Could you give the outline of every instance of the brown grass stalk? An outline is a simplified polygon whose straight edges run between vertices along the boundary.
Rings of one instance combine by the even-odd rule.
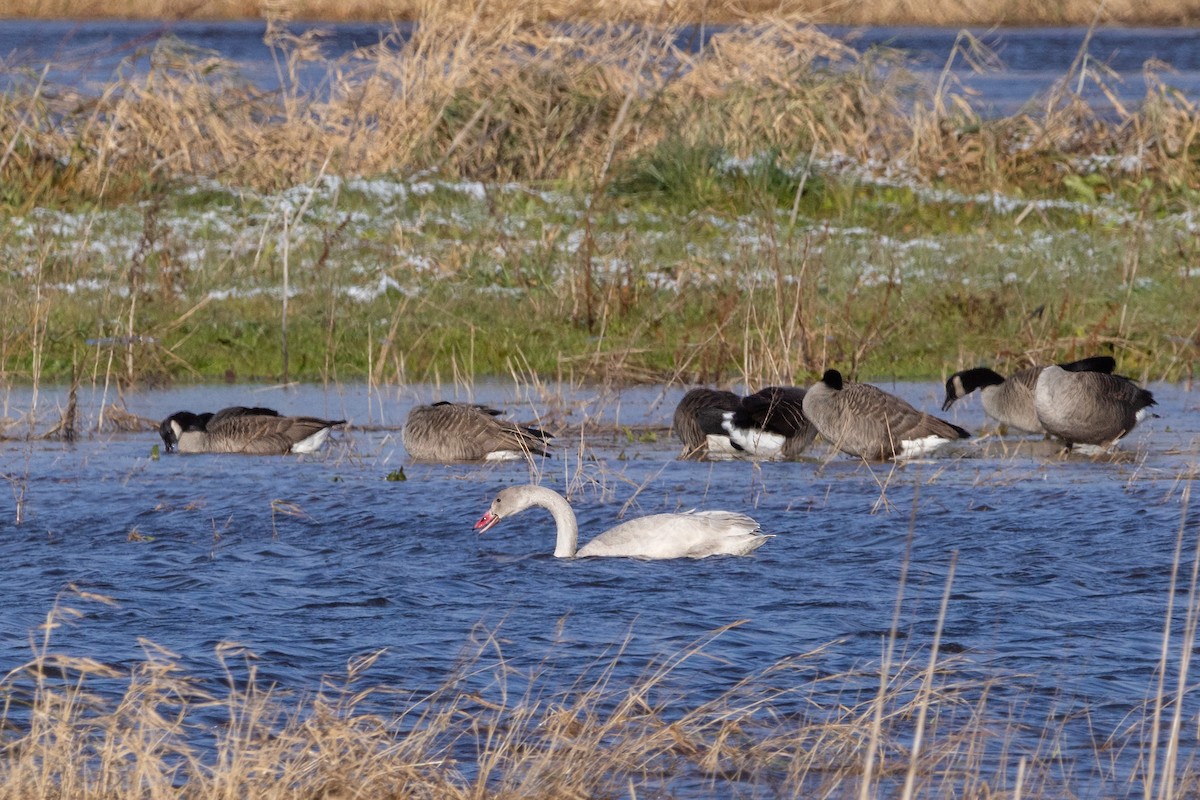
[[[862,25],[1010,25],[1087,24],[1095,13],[1096,3],[1085,0],[1064,0],[1054,3],[1014,0],[991,2],[984,0],[886,0],[870,3],[830,3],[825,0],[747,0],[720,0],[690,7],[687,18],[696,22],[733,22],[754,14],[782,10],[820,22]],[[290,19],[371,20],[416,19],[425,9],[425,0],[154,0],[114,2],[101,0],[10,0],[0,16],[59,18],[193,18],[204,19],[259,18],[278,14]],[[527,3],[507,0],[496,4],[499,10],[526,20],[625,20],[654,21],[662,11],[659,0],[536,0]],[[1140,3],[1129,0],[1110,0],[1100,5],[1104,24],[1148,25],[1195,24],[1200,18],[1200,8],[1194,0],[1150,0]],[[452,0],[456,6],[470,5],[469,0]]]
[[[0,139],[6,146],[0,176],[32,189],[31,202],[62,192],[117,199],[168,178],[201,177],[271,189],[294,185],[322,174],[377,174],[437,169],[444,174],[486,181],[569,180],[602,184],[612,169],[672,137],[718,137],[731,155],[748,156],[775,148],[798,161],[807,156],[891,159],[905,153],[905,168],[928,179],[1024,186],[1032,173],[1056,184],[1055,159],[1081,153],[1148,156],[1147,171],[1194,185],[1196,113],[1186,101],[1156,83],[1144,109],[1130,110],[1113,101],[1118,122],[1102,119],[1076,101],[1080,80],[1106,80],[1082,50],[1077,67],[1036,112],[981,123],[967,97],[951,94],[946,76],[933,95],[909,108],[902,98],[912,87],[903,69],[879,69],[876,60],[897,58],[882,52],[860,56],[843,43],[787,17],[760,17],[751,24],[717,33],[702,52],[688,52],[673,44],[683,22],[679,11],[651,29],[523,24],[485,4],[468,8],[432,3],[422,9],[421,24],[408,39],[397,36],[331,63],[324,60],[316,34],[291,35],[275,24],[267,30],[283,89],[267,95],[238,78],[235,65],[164,39],[149,53],[147,74],[121,70],[100,97],[84,97],[66,87],[48,93],[41,78],[0,98]],[[985,69],[995,62],[976,39],[965,37],[951,56]],[[303,68],[327,71],[322,90],[307,91],[297,76]]]

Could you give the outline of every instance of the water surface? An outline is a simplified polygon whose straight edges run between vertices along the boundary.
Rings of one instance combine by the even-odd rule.
[[[1040,442],[984,436],[933,460],[905,465],[867,465],[816,446],[811,459],[795,463],[702,463],[677,461],[678,443],[665,434],[679,390],[534,389],[481,384],[472,391],[413,387],[381,393],[362,387],[208,387],[126,395],[126,410],[155,420],[175,411],[247,404],[349,419],[353,425],[317,457],[166,456],[152,461],[153,431],[86,433],[78,442],[0,440],[0,468],[11,488],[0,501],[0,561],[5,564],[6,613],[0,618],[0,675],[31,658],[30,636],[68,585],[110,597],[116,605],[81,604],[83,619],[54,633],[53,649],[129,669],[142,659],[141,636],[175,652],[198,677],[219,679],[218,643],[237,641],[258,655],[261,675],[286,687],[314,688],[322,674],[340,674],[354,657],[386,649],[370,672],[371,682],[423,692],[441,684],[476,630],[497,631],[513,665],[535,665],[552,653],[564,685],[624,641],[629,649],[616,678],[632,680],[650,663],[725,625],[742,622],[707,647],[714,659],[687,662],[676,677],[698,695],[714,694],[780,660],[830,644],[818,666],[826,674],[877,664],[892,620],[911,529],[912,553],[899,621],[901,650],[917,660],[929,651],[952,559],[957,559],[941,650],[956,659],[958,674],[999,683],[995,690],[1031,728],[1020,747],[1034,751],[1049,718],[1065,728],[1065,771],[1096,774],[1096,739],[1124,728],[1153,693],[1177,536],[1187,514],[1186,562],[1196,548],[1199,514],[1182,503],[1200,449],[1196,394],[1177,386],[1154,385],[1160,416],[1134,431],[1114,458],[1062,458]],[[647,563],[621,559],[555,560],[550,516],[534,509],[479,536],[471,528],[498,489],[532,479],[527,465],[409,465],[396,429],[413,402],[465,398],[502,405],[518,418],[566,427],[555,456],[534,465],[542,483],[571,489],[585,540],[621,516],[691,508],[724,508],[749,512],[775,537],[751,557]],[[931,383],[885,386],[930,411],[940,404],[941,388]],[[951,418],[975,431],[987,430],[977,398],[957,404]],[[43,431],[65,402],[65,391],[42,389],[37,402]],[[6,394],[0,407],[11,421],[29,410],[31,397],[21,389]],[[80,396],[83,421],[96,422],[103,392]],[[1116,756],[1119,775],[1131,775],[1136,751]],[[1186,708],[1193,732],[1199,703],[1189,695]],[[384,480],[403,465],[407,481]],[[5,435],[21,435],[25,422],[15,422]]]
[[[947,64],[957,84],[951,89],[968,92],[983,115],[1009,115],[1046,93],[1071,74],[1072,87],[1104,115],[1113,111],[1105,90],[1127,106],[1139,103],[1146,95],[1145,67],[1165,84],[1195,100],[1200,98],[1200,51],[1195,28],[1099,28],[1090,33],[1083,27],[978,29],[970,31],[999,57],[998,65],[976,74],[954,50],[960,31],[953,28],[913,27],[856,28],[827,25],[824,30],[862,52],[881,45],[905,52],[912,70],[933,88]],[[0,64],[37,75],[50,64],[49,80],[94,89],[109,83],[117,69],[144,71],[153,46],[166,36],[232,62],[246,79],[270,91],[280,87],[280,54],[264,44],[265,22],[255,21],[4,20],[0,22]],[[411,35],[411,25],[294,22],[288,29],[297,34],[319,29],[322,53],[332,62],[386,40],[399,41]],[[693,50],[704,45],[720,27],[682,28],[677,45]],[[307,65],[299,74],[302,88],[318,91],[327,74],[315,65]],[[1083,56],[1095,75],[1080,83],[1072,65]]]

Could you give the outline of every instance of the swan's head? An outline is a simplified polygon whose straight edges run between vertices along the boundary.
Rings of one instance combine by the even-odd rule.
[[[535,503],[530,489],[534,487],[518,486],[502,490],[493,501],[488,511],[476,522],[474,529],[484,533],[504,518],[516,514],[529,508]]]

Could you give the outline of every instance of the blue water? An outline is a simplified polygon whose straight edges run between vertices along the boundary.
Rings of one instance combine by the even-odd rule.
[[[948,62],[958,83],[950,88],[959,93],[970,92],[974,106],[986,115],[1011,114],[1044,95],[1070,73],[1073,62],[1083,52],[1109,91],[1125,105],[1137,105],[1147,94],[1143,66],[1152,61],[1162,65],[1153,70],[1163,82],[1195,101],[1200,98],[1200,32],[1190,28],[1098,28],[1089,39],[1086,28],[1007,28],[971,31],[999,56],[999,67],[975,74],[960,58],[950,59],[959,30],[951,28],[853,28],[830,26],[825,30],[862,52],[881,45],[905,52],[910,69],[933,87]],[[144,70],[153,46],[166,36],[233,62],[242,76],[268,91],[279,87],[278,56],[264,42],[265,22],[141,21],[99,20],[80,21],[0,20],[0,66],[37,77],[47,65],[55,65],[48,74],[50,81],[89,89],[109,84],[116,69]],[[367,23],[322,24],[298,22],[288,28],[297,34],[320,29],[322,53],[332,62],[387,39],[398,41],[409,36],[410,26]],[[1103,113],[1113,110],[1095,79],[1071,85]],[[678,45],[690,49],[700,46],[721,28],[681,29]],[[300,73],[301,88],[314,91],[326,77],[324,70],[311,64]]]
[[[385,649],[366,682],[409,692],[426,692],[441,685],[481,631],[496,633],[512,666],[546,664],[543,682],[562,689],[625,643],[614,679],[633,682],[649,665],[734,622],[673,678],[697,703],[782,660],[826,646],[807,663],[823,676],[877,667],[892,621],[907,559],[897,647],[920,668],[929,654],[952,561],[956,561],[940,652],[953,663],[946,681],[992,681],[991,713],[1029,726],[984,771],[1012,772],[1020,755],[1036,752],[1048,726],[1062,729],[1062,780],[1106,798],[1136,794],[1136,745],[1097,757],[1098,742],[1145,717],[1144,702],[1154,694],[1176,542],[1185,515],[1184,575],[1197,547],[1200,513],[1182,502],[1200,452],[1197,396],[1178,386],[1154,385],[1160,416],[1134,431],[1114,458],[1060,458],[1042,443],[983,436],[926,463],[867,465],[815,446],[811,459],[795,463],[683,463],[665,429],[680,391],[563,389],[546,395],[502,385],[480,385],[473,391],[413,387],[381,394],[360,386],[277,388],[223,386],[128,394],[125,409],[154,421],[178,410],[249,404],[350,419],[352,426],[316,457],[151,456],[155,431],[89,433],[74,444],[17,438],[0,441],[0,469],[11,488],[0,495],[0,563],[4,564],[5,613],[0,618],[0,676],[32,657],[30,639],[59,596],[84,616],[53,633],[52,650],[130,670],[143,658],[141,637],[177,653],[185,670],[203,680],[220,683],[219,643],[236,641],[257,655],[259,675],[286,688],[315,689],[321,675],[342,675],[349,659]],[[456,397],[504,405],[514,416],[562,430],[556,456],[534,465],[545,485],[571,488],[584,539],[617,521],[628,501],[630,515],[689,508],[725,508],[751,513],[774,538],[750,557],[647,563],[621,559],[555,560],[550,516],[534,509],[479,536],[471,528],[499,488],[532,480],[527,465],[409,465],[397,432],[413,402]],[[28,432],[29,392],[15,390],[2,399],[9,438]],[[941,388],[933,384],[885,385],[924,409],[938,408]],[[66,392],[42,390],[35,431],[50,427]],[[977,399],[957,404],[951,418],[975,431],[987,430]],[[1192,692],[1185,701],[1184,741],[1194,749],[1200,702]],[[1185,595],[1177,594],[1170,672],[1177,666]],[[83,427],[94,428],[103,394],[81,396]],[[873,689],[848,681],[809,689],[831,695]],[[112,606],[64,594],[69,586],[110,597]],[[793,713],[821,714],[797,699]],[[384,480],[403,465],[407,481]]]

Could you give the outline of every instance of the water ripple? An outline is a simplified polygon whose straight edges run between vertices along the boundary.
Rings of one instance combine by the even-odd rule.
[[[613,523],[639,486],[632,514],[715,506],[750,511],[774,538],[752,556],[667,564],[603,559],[564,561],[553,558],[553,525],[548,515],[532,511],[480,536],[471,527],[498,488],[529,480],[525,466],[410,468],[405,483],[382,480],[403,454],[395,440],[355,433],[356,458],[146,458],[154,434],[102,438],[71,446],[5,443],[0,472],[23,476],[25,521],[16,527],[11,511],[1,520],[0,557],[6,565],[8,610],[0,624],[0,671],[30,659],[32,637],[58,598],[83,615],[54,633],[55,650],[129,666],[139,663],[141,636],[182,655],[185,667],[212,681],[224,674],[215,650],[223,642],[239,642],[256,654],[261,674],[284,685],[313,688],[323,675],[342,674],[349,658],[383,650],[372,679],[416,691],[438,687],[481,631],[493,633],[513,666],[576,676],[623,651],[618,677],[632,680],[649,665],[731,626],[679,673],[699,695],[715,695],[749,673],[828,645],[813,673],[828,676],[878,663],[896,620],[895,642],[906,658],[926,659],[937,629],[952,562],[954,573],[940,647],[963,674],[991,682],[994,696],[1011,703],[1035,739],[1063,708],[1087,708],[1087,724],[1061,717],[1076,757],[1090,758],[1096,731],[1115,732],[1154,690],[1182,512],[1180,476],[1195,468],[1197,453],[1177,447],[1177,440],[1195,441],[1196,416],[1182,413],[1190,397],[1174,387],[1154,387],[1172,427],[1153,427],[1124,445],[1134,462],[979,454],[927,464],[868,466],[839,456],[787,464],[700,464],[676,461],[673,443],[648,444],[635,459],[596,449],[604,490],[577,493],[583,540]],[[215,407],[219,403],[164,392],[145,413],[152,416],[182,407]],[[116,606],[90,603],[63,591],[70,585],[114,599]],[[558,487],[572,468],[559,458],[544,479]],[[1191,511],[1183,561],[1191,559],[1198,512]],[[1178,585],[1177,608],[1187,603],[1186,585]],[[1176,638],[1183,631],[1178,612],[1170,622]]]

